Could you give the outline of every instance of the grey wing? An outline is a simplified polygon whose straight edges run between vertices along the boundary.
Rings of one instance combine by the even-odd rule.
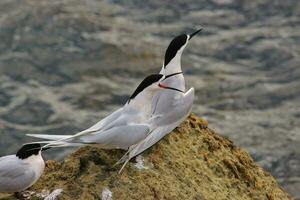
[[[182,94],[176,91],[170,90],[157,91],[153,98],[152,105],[152,112],[150,113],[157,114],[162,114],[168,112],[170,109],[174,104],[174,99],[180,97],[178,96],[182,96]]]
[[[69,135],[61,137],[62,138],[55,141],[49,141],[49,143],[43,147],[47,147],[49,146],[54,147],[61,143],[62,142],[66,142],[66,143],[75,141],[77,139],[83,136],[83,135],[96,134],[97,134],[103,130],[107,129],[108,128],[112,126],[110,125],[117,123],[118,119],[122,116],[123,108],[124,107],[122,107],[108,116],[103,119],[89,128],[73,135]],[[50,139],[54,137],[48,134],[46,139]],[[45,137],[38,137],[41,138],[45,139]],[[35,136],[31,134],[30,136]]]
[[[94,132],[96,131],[105,129],[105,127],[117,120],[122,114],[123,110],[123,107],[119,109],[112,113],[89,128],[81,132]]]
[[[33,170],[31,170],[28,164],[25,164],[14,156],[7,156],[0,160],[0,191],[8,192],[12,192],[17,191],[23,189],[28,186],[31,186],[29,185],[35,178],[35,174]]]
[[[145,124],[135,124],[131,125],[125,125],[114,127],[105,131],[101,132],[100,134],[86,135],[80,137],[80,142],[87,143],[96,143],[109,148],[114,147],[126,149],[130,146],[137,143],[145,138],[146,138],[150,131],[150,129],[149,125]]]
[[[130,159],[141,153],[155,144],[160,140],[166,135],[176,128],[180,123],[174,123],[167,126],[159,127],[154,130],[142,141],[135,145],[130,148],[129,153],[129,159]]]
[[[6,156],[1,158],[0,161],[0,177],[16,177],[21,175],[24,174],[24,167],[27,168],[27,166],[22,164],[18,158],[14,155],[9,155],[11,156]]]
[[[191,109],[193,103],[194,95],[194,90],[192,87],[183,97],[182,105],[178,105],[171,111],[165,115],[158,115],[160,116],[152,118],[155,127],[147,137],[136,145],[131,146],[129,150],[118,162],[119,163],[125,162],[125,164],[132,158],[141,153],[152,146],[177,127],[188,115]]]
[[[57,140],[60,141],[76,141],[76,138],[79,139],[84,136],[88,137],[91,136],[91,137],[94,135],[101,135],[106,132],[109,131],[115,127],[122,126],[126,125],[128,121],[129,116],[125,115],[123,115],[122,111],[124,110],[121,108],[99,122],[91,127],[74,135],[63,140]]]
[[[169,109],[168,112],[162,113],[158,113],[156,116],[154,112],[154,116],[150,119],[152,126],[158,127],[161,126],[166,126],[176,123],[174,124],[178,123],[180,124],[189,114],[191,110],[193,104],[194,98],[194,88],[190,88],[186,93],[182,94],[182,96],[175,101],[173,105],[168,105]]]

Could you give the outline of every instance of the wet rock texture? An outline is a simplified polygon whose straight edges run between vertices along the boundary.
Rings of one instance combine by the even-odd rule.
[[[184,1],[176,0],[169,1],[151,0],[146,1],[128,0],[50,0],[0,0],[0,156],[15,153],[22,143],[32,141],[24,136],[25,133],[37,133],[70,134],[87,128],[123,104],[143,77],[150,73],[157,73],[162,65],[164,52],[171,39],[176,35],[183,33],[190,33],[200,26],[204,26],[204,31],[190,42],[183,55],[183,69],[188,87],[193,86],[196,90],[196,97],[193,112],[207,119],[214,130],[230,139],[247,150],[259,165],[276,177],[280,184],[296,199],[300,199],[300,160],[300,86],[300,0],[205,0],[201,1],[189,0]],[[54,159],[62,158],[69,150],[60,150],[44,156]]]
[[[185,199],[202,200],[229,199],[283,200],[290,199],[289,195],[281,189],[274,178],[255,163],[247,152],[236,146],[229,140],[219,135],[212,130],[206,127],[208,123],[192,114],[186,121],[156,145],[142,154],[144,169],[138,168],[134,162],[129,163],[121,174],[117,174],[120,166],[112,167],[119,158],[123,155],[124,151],[118,150],[102,150],[96,147],[84,147],[67,156],[61,164],[55,161],[48,161],[45,173],[39,181],[31,189],[31,199],[39,199],[37,196],[44,191],[51,191],[59,189],[64,189],[58,198],[62,200],[81,199],[100,199],[105,197],[117,200],[122,199],[143,199],[148,200],[159,199],[180,200]]]

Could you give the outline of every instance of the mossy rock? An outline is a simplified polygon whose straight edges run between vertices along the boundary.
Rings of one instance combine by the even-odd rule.
[[[218,135],[212,130],[208,128],[206,122],[193,114],[171,133],[153,147],[142,154],[145,164],[138,168],[136,162],[129,162],[120,175],[118,172],[121,166],[113,166],[125,152],[121,150],[105,150],[95,147],[86,146],[67,156],[61,164],[55,161],[48,161],[45,173],[35,185],[28,190],[32,192],[31,199],[40,199],[41,193],[60,188],[64,191],[57,197],[62,200],[85,199],[105,199],[102,195],[104,190],[112,191],[112,198],[107,195],[107,199],[120,200],[133,199],[144,200],[161,199],[174,200],[178,199],[215,200],[229,199],[244,200],[250,199],[265,200],[276,200],[291,199],[287,193],[280,188],[274,178],[255,163],[247,152],[235,146],[230,140]],[[2,199],[14,199],[11,195]]]

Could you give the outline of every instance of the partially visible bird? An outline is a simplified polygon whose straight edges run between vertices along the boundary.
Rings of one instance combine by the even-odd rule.
[[[185,91],[185,82],[183,74],[181,67],[181,58],[183,51],[188,43],[191,39],[193,37],[203,29],[200,29],[189,35],[184,34],[176,37],[172,40],[167,49],[165,53],[165,57],[163,66],[159,74],[163,74],[165,77],[161,84],[163,84],[173,88],[173,90],[164,91],[160,91],[156,92],[153,102],[155,106],[153,107],[152,114],[153,116],[148,124],[151,124],[152,132],[144,139],[138,143],[130,147],[128,151],[118,162],[119,163],[125,162],[122,169],[130,159],[136,156],[144,151],[156,143],[166,135],[176,128],[189,114],[191,110],[193,104],[194,96],[194,88],[190,88],[187,92],[176,92],[179,91]]]
[[[32,143],[30,144],[26,144],[21,147],[15,155],[11,155],[0,157],[0,192],[10,192],[8,193],[20,192],[28,188],[34,184],[40,177],[44,170],[45,164],[41,154],[42,149],[40,144],[36,143]]]

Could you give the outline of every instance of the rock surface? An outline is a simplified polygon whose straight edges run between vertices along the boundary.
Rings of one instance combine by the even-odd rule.
[[[191,114],[191,116],[170,134],[153,147],[138,157],[138,164],[145,167],[139,167],[133,162],[129,163],[121,174],[117,174],[120,166],[112,167],[119,158],[123,155],[124,151],[120,150],[102,150],[96,147],[84,147],[67,156],[62,163],[54,161],[48,161],[45,173],[37,183],[28,192],[31,199],[41,199],[42,194],[55,190],[64,191],[57,197],[62,200],[81,199],[112,199],[117,200],[122,199],[167,199],[171,200],[178,199],[217,200],[239,199],[276,200],[290,199],[289,195],[279,187],[275,179],[256,164],[247,152],[237,147],[229,140],[220,136],[207,127],[207,122]],[[1,199],[14,199],[11,195]]]

